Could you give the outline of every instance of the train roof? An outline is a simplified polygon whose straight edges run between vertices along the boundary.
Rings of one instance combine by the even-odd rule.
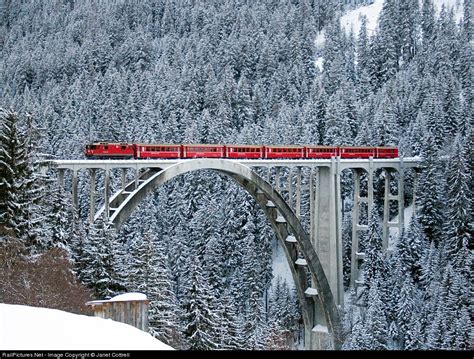
[[[264,145],[265,147],[278,148],[304,148],[304,146],[302,145]]]
[[[98,141],[94,141],[96,142],[88,143],[88,145],[132,145],[132,143],[122,142],[114,142]]]
[[[303,145],[304,147],[311,148],[336,148],[339,146],[335,145],[337,146],[323,145]]]
[[[136,143],[137,146],[171,146],[175,147],[177,146],[181,146],[181,144],[177,144],[163,143]]]
[[[198,147],[218,147],[225,146],[222,144],[183,144],[183,146]]]
[[[261,148],[265,145],[253,145],[237,144],[227,144],[224,146],[228,147],[249,148]]]

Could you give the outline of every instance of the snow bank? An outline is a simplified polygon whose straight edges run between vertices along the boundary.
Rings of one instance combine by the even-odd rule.
[[[155,339],[151,335],[129,325],[106,319],[73,314],[58,310],[17,305],[0,304],[0,350],[172,350],[171,347]]]

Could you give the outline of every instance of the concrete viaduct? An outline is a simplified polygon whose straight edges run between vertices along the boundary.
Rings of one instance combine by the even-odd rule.
[[[343,338],[341,325],[340,310],[344,304],[343,273],[341,178],[342,171],[351,170],[354,174],[354,202],[352,217],[351,285],[358,287],[359,267],[364,254],[359,252],[359,231],[367,231],[367,225],[360,224],[361,205],[365,203],[369,211],[374,201],[374,171],[381,169],[385,174],[383,237],[384,248],[387,248],[390,227],[403,228],[404,170],[420,166],[420,159],[415,158],[379,159],[347,159],[334,158],[326,160],[239,160],[217,159],[153,160],[61,160],[53,161],[58,172],[60,185],[64,186],[66,171],[70,172],[73,205],[78,205],[78,172],[86,170],[90,175],[90,222],[102,216],[111,225],[118,229],[127,219],[144,198],[162,184],[180,175],[198,170],[211,170],[231,178],[248,192],[262,208],[285,252],[294,279],[302,309],[305,331],[305,348],[310,349],[341,348]],[[96,179],[99,170],[105,172],[104,191],[101,198],[105,204],[96,212]],[[302,211],[302,196],[305,190],[309,197],[309,233],[304,229],[301,221]],[[110,193],[111,172],[117,169],[121,170],[121,187],[115,194]],[[398,221],[391,221],[389,215],[389,205],[392,200],[398,203]],[[398,173],[396,181],[398,190],[396,194],[391,193],[391,179],[394,173]],[[367,182],[363,196],[361,196],[361,177],[365,171]],[[134,172],[134,179],[127,183],[126,173]]]

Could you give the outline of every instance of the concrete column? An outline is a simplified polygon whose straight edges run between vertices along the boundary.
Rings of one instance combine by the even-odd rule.
[[[314,323],[311,329],[305,328],[305,340],[310,342],[310,345],[305,347],[311,350],[327,350],[330,342],[330,337],[328,332],[327,325],[321,303],[318,297],[315,298]]]
[[[335,172],[335,193],[336,215],[336,238],[337,240],[333,249],[337,252],[337,284],[338,286],[337,291],[335,294],[335,298],[338,304],[342,306],[344,305],[344,299],[343,276],[343,254],[342,231],[342,217],[343,213],[342,209],[341,186],[341,178],[340,161],[340,157],[337,157],[336,167],[334,168]]]
[[[403,159],[401,158],[399,175],[398,182],[398,224],[399,234],[400,236],[404,227],[404,176],[404,172]]]
[[[384,169],[385,177],[384,200],[384,205],[383,228],[383,250],[387,250],[388,245],[389,225],[388,225],[390,213],[389,208],[390,210],[390,199],[391,195],[390,186],[391,174],[388,169]]]
[[[58,183],[62,190],[63,188],[64,190],[64,182],[65,170],[63,169],[58,169]]]
[[[106,168],[105,173],[104,192],[104,196],[105,216],[105,221],[108,222],[109,220],[109,206],[110,186],[110,170]],[[137,177],[135,181],[138,181]]]
[[[72,203],[75,210],[77,210],[78,206],[78,180],[77,175],[78,171],[77,170],[73,170],[72,179]]]
[[[292,167],[289,167],[288,170],[287,188],[288,192],[288,204],[291,209],[293,209],[293,194],[292,175]]]
[[[297,167],[297,172],[296,191],[296,215],[299,220],[301,219],[301,167]]]
[[[414,171],[413,190],[413,197],[412,202],[413,212],[412,216],[415,216],[416,214],[417,209],[416,204],[416,193],[418,185],[418,172],[416,171]]]
[[[281,168],[277,166],[276,168],[275,166],[275,188],[278,193],[281,193],[280,182],[280,172]]]
[[[96,169],[89,169],[90,175],[90,202],[89,215],[89,219],[90,223],[94,223],[95,208],[96,202],[95,204],[96,184]]]
[[[139,171],[137,167],[135,170],[135,189],[138,189],[139,185]]]
[[[368,195],[367,193],[368,199],[368,215],[370,216],[371,211],[374,203],[374,195],[373,176],[374,170],[373,161],[373,157],[370,157],[369,160],[368,182]]]
[[[327,278],[336,303],[342,306],[343,302],[342,279],[342,268],[338,268],[342,261],[342,252],[338,253],[342,247],[338,243],[338,224],[340,220],[338,211],[341,207],[340,200],[340,195],[337,194],[339,187],[336,182],[340,179],[338,173],[339,169],[336,160],[332,158],[332,163],[330,167],[318,167],[317,177],[315,183],[313,171],[311,171],[310,180],[310,185],[311,195],[314,196],[313,186],[316,185],[316,198],[310,199],[310,206],[312,223],[311,232],[312,242],[315,248]],[[307,337],[311,342],[310,349],[327,349],[330,337],[328,332],[319,297],[315,297],[315,312],[314,325]]]
[[[340,284],[338,283],[340,271],[338,267],[339,261],[337,230],[338,219],[336,209],[338,205],[336,203],[340,197],[336,195],[336,172],[336,165],[335,161],[331,167],[319,167],[317,187],[316,191],[317,195],[317,215],[315,219],[315,234],[311,237],[315,238],[315,248],[329,282],[331,290],[338,305],[343,303],[339,303],[343,293],[339,293]]]
[[[317,209],[315,205],[314,182],[314,168],[310,168],[309,187],[309,198],[310,202],[309,206],[310,211],[309,216],[310,214],[310,238],[311,242],[317,251],[318,251],[317,245],[316,241],[317,241],[316,225],[315,222],[318,217],[317,213]]]
[[[355,281],[358,277],[358,268],[357,255],[359,243],[358,230],[361,199],[360,198],[360,183],[361,175],[360,170],[356,169],[353,171],[354,175],[354,203],[352,211],[352,233],[351,256],[351,279],[350,283],[353,288],[355,284]]]
[[[126,173],[127,169],[123,168],[121,174],[121,182],[122,186],[121,187],[123,191],[125,189],[127,185],[126,180]]]

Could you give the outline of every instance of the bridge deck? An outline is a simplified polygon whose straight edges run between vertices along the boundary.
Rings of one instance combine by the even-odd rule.
[[[223,160],[232,162],[236,162],[251,167],[265,167],[269,166],[294,167],[329,167],[335,162],[339,162],[344,168],[366,166],[372,162],[375,167],[389,167],[403,163],[405,167],[418,167],[421,161],[421,157],[409,157],[411,158],[379,159],[342,159],[334,158],[334,160],[328,159],[257,159],[259,160],[216,159],[203,158],[195,159],[159,159],[137,160],[133,159],[119,160],[103,159],[105,160],[57,160],[51,161],[60,169],[70,169],[75,170],[91,168],[101,168],[105,169],[118,168],[165,168],[184,161],[219,161]]]

